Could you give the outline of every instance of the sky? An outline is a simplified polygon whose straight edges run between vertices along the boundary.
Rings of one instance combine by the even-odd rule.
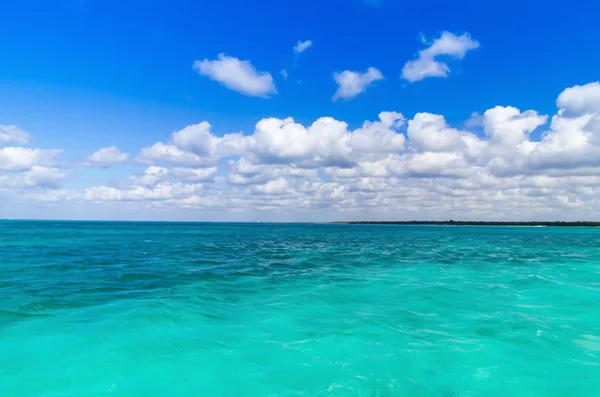
[[[600,220],[600,31],[598,2],[578,0],[564,4],[525,0],[497,2],[474,1],[334,0],[245,1],[5,0],[0,3],[0,218],[275,222],[369,220]]]

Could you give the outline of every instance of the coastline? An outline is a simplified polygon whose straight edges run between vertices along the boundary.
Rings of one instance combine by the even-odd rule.
[[[129,224],[133,223],[148,224],[165,224],[212,225],[404,225],[408,226],[413,225],[438,226],[508,226],[515,227],[519,226],[526,227],[600,227],[600,221],[530,221],[526,222],[514,221],[421,221],[414,220],[408,221],[349,221],[277,222],[259,221],[261,222],[245,221],[222,221],[170,220],[128,220],[118,219],[114,220],[96,219],[29,219],[25,218],[13,219],[0,218],[0,224],[21,223],[50,223],[54,222],[79,224],[84,223],[90,223],[107,224],[114,223]]]
[[[548,226],[553,227],[600,227],[600,222],[582,221],[571,222],[565,221],[533,221],[529,222],[507,221],[455,221],[451,220],[449,221],[348,221],[332,222],[336,224],[343,224],[358,225],[362,224],[367,225],[410,225],[455,226],[523,226],[544,227]]]

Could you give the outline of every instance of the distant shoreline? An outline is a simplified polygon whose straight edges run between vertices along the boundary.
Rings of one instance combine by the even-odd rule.
[[[358,225],[362,224],[369,225],[429,225],[452,226],[548,226],[571,227],[600,227],[600,222],[593,222],[583,221],[577,222],[557,221],[553,222],[539,221],[526,222],[510,221],[503,222],[501,221],[455,221],[451,220],[449,221],[359,221],[333,222],[336,224],[347,224]]]
[[[155,220],[97,220],[91,219],[87,220],[83,219],[64,220],[58,219],[4,219],[0,218],[0,224],[36,222],[48,223],[52,222],[65,223],[96,223],[100,224],[113,223],[133,223],[156,224],[185,224],[189,225],[200,224],[229,225],[322,225],[414,225],[447,226],[521,226],[540,227],[544,226],[571,227],[600,227],[600,221],[532,221],[528,222],[512,221],[401,221],[330,221],[316,222],[312,221],[282,222],[270,222],[262,221],[258,222],[246,221],[183,221],[179,220],[175,221]]]

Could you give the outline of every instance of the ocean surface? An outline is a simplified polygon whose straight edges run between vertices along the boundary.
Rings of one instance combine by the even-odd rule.
[[[0,221],[0,393],[1,397],[116,396],[427,396],[438,397],[497,396],[600,396],[600,228],[221,224],[102,222]]]

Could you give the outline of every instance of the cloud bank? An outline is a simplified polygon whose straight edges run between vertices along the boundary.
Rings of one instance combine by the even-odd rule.
[[[4,204],[2,212],[16,204],[30,203],[31,208],[49,208],[47,213],[69,214],[71,208],[84,208],[79,216],[93,218],[102,214],[131,219],[266,220],[322,221],[371,219],[600,220],[600,83],[594,83],[566,88],[556,99],[557,111],[552,115],[544,115],[532,109],[520,109],[510,106],[495,106],[474,118],[481,128],[475,131],[450,125],[443,115],[421,112],[409,117],[394,111],[382,111],[376,119],[351,129],[344,121],[325,116],[305,125],[290,118],[265,118],[258,121],[252,133],[214,133],[212,125],[205,121],[174,132],[162,141],[149,143],[133,158],[139,170],[124,178],[107,177],[103,183],[93,179],[76,181],[79,188],[66,188],[65,181],[78,179],[77,172],[59,158],[66,156],[61,150],[26,147],[30,134],[18,129],[2,127],[3,145],[0,149],[0,199]],[[110,146],[95,153],[114,153],[106,158],[120,159],[117,148]]]

